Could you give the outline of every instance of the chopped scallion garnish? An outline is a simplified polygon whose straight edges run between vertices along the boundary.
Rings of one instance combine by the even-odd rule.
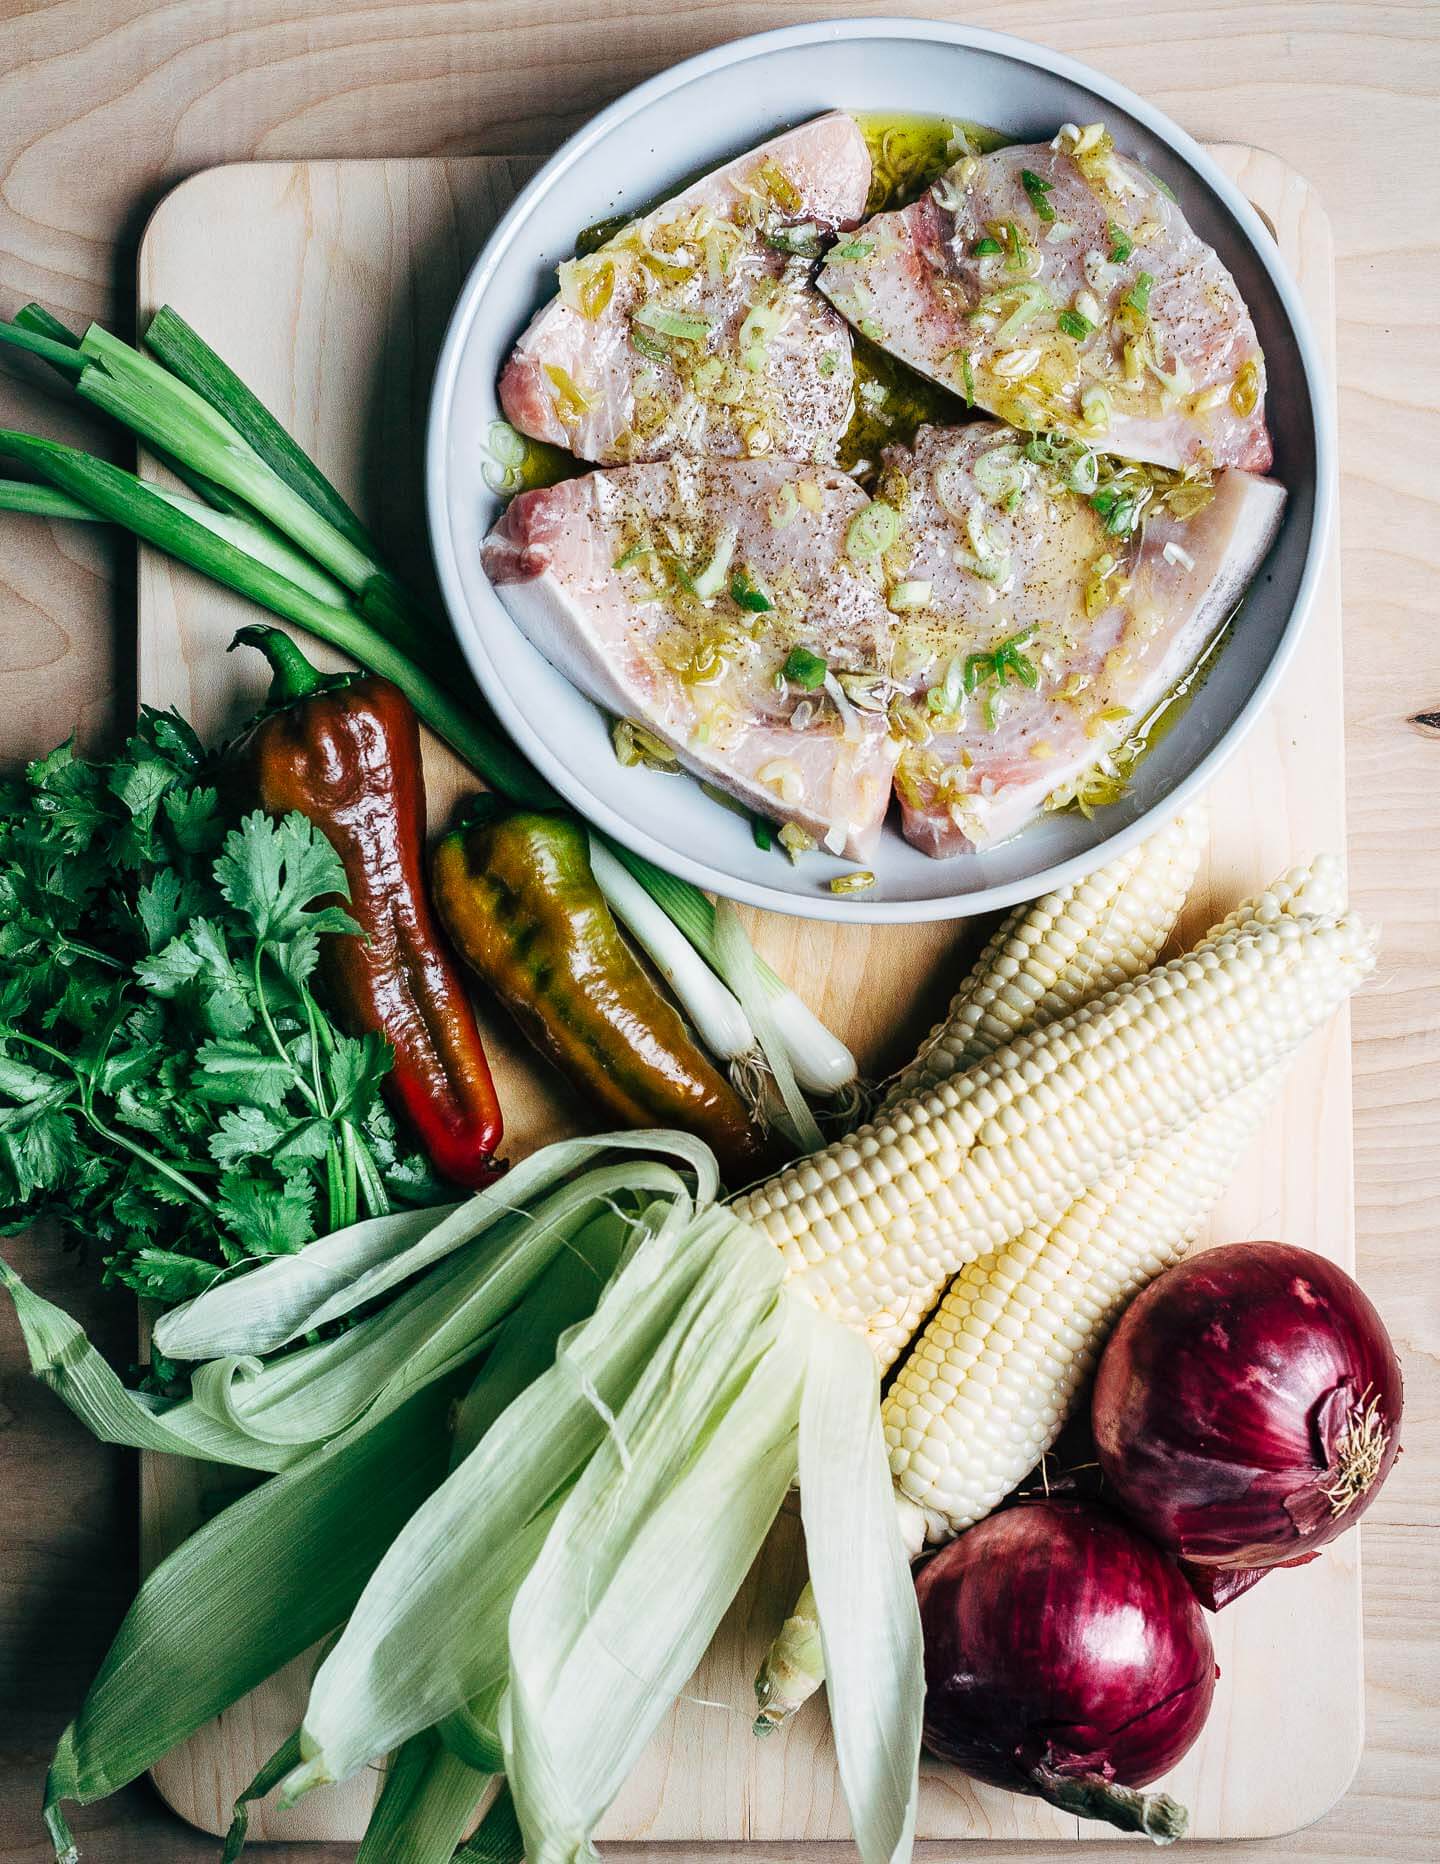
[[[781,670],[782,678],[787,682],[808,691],[818,690],[824,684],[828,669],[826,660],[805,648],[797,646],[791,650]]]
[[[847,529],[846,550],[853,560],[868,560],[877,558],[896,541],[900,529],[900,514],[891,506],[877,499],[857,513]]]
[[[851,239],[843,242],[833,249],[831,257],[840,260],[857,260],[867,257],[874,249],[874,241],[866,239]]]
[[[1091,320],[1073,309],[1065,309],[1060,312],[1057,321],[1059,329],[1065,334],[1077,341],[1082,341],[1095,327]]]
[[[763,818],[757,816],[751,818],[753,844],[761,851],[768,852],[774,847],[774,831],[771,823]]]
[[[754,613],[770,612],[774,605],[759,587],[742,571],[733,578],[730,585],[730,597],[741,608]]]
[[[1178,196],[1168,183],[1148,169],[1141,170],[1163,196],[1172,202],[1178,202]]]
[[[1006,245],[1011,269],[1020,270],[1025,265],[1024,244],[1018,225],[1013,221],[1006,224]]]
[[[1111,242],[1111,248],[1108,261],[1113,264],[1123,264],[1133,253],[1133,241],[1124,229],[1112,219],[1108,224],[1108,232]]]
[[[1143,318],[1149,316],[1150,295],[1154,282],[1153,274],[1141,270],[1132,289],[1126,296],[1124,302]]]
[[[817,365],[819,374],[823,377],[828,377],[834,374],[838,364],[837,353],[831,349],[821,353]]]
[[[701,315],[677,311],[648,302],[639,307],[634,314],[634,322],[660,336],[690,341],[698,340],[706,336],[711,328],[711,319]]]
[[[1054,208],[1047,198],[1053,187],[1052,183],[1030,169],[1021,169],[1021,181],[1030,202],[1040,220],[1047,223],[1053,222],[1056,217]]]
[[[974,242],[971,248],[971,254],[975,257],[984,257],[1000,255],[1002,248],[999,241],[992,237],[986,236]]]

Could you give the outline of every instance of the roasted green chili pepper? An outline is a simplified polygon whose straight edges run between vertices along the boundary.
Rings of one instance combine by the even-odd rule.
[[[274,814],[298,811],[326,834],[340,858],[350,887],[347,908],[365,936],[329,937],[322,942],[321,971],[336,1011],[353,1033],[379,1033],[395,1052],[386,1090],[444,1177],[473,1188],[493,1180],[502,1126],[500,1111],[467,988],[436,923],[424,884],[425,796],[417,717],[405,696],[390,682],[369,674],[322,676],[282,630],[252,625],[235,637],[264,651],[275,672],[268,705],[226,758],[230,780]]]
[[[434,902],[457,950],[511,1011],[528,1037],[603,1114],[631,1126],[671,1125],[690,1131],[710,1143],[730,1184],[745,1182],[761,1164],[761,1138],[738,1096],[693,1042],[676,1010],[658,993],[623,939],[592,874],[585,828],[572,817],[557,813],[515,812],[486,795],[468,824],[441,839],[432,861]]]

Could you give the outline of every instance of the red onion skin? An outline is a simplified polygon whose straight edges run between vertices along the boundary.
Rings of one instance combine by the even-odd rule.
[[[1267,1568],[1203,1565],[1183,1560],[1178,1563],[1200,1602],[1212,1612],[1217,1612],[1247,1591],[1273,1571],[1306,1565],[1320,1557],[1318,1550]]]
[[[1403,1399],[1400,1366],[1380,1317],[1353,1279],[1328,1259],[1286,1244],[1261,1242],[1229,1244],[1189,1258],[1158,1277],[1127,1309],[1102,1355],[1092,1399],[1092,1426],[1109,1498],[1193,1573],[1218,1568],[1232,1577],[1196,1583],[1214,1610],[1253,1584],[1247,1573],[1300,1562],[1352,1525],[1380,1487],[1397,1453]],[[1357,1464],[1354,1498],[1329,1497],[1369,1415],[1375,1433],[1368,1462]]]
[[[926,1696],[924,1738],[927,1749],[987,1783],[1056,1800],[1049,1778],[1094,1782],[1103,1800],[1106,1786],[1143,1787],[1173,1766],[1196,1740],[1209,1712],[1217,1671],[1203,1613],[1175,1564],[1112,1511],[1096,1504],[1039,1499],[1012,1505],[978,1523],[920,1567],[916,1580],[925,1639]],[[1070,1803],[1068,1808],[1113,1817],[1104,1807]]]

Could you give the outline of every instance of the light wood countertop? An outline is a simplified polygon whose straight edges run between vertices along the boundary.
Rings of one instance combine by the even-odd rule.
[[[1270,147],[1316,183],[1334,226],[1337,266],[1351,875],[1356,904],[1385,931],[1379,979],[1354,1004],[1359,1272],[1398,1340],[1407,1378],[1406,1452],[1364,1529],[1368,1687],[1367,1751],[1351,1791],[1317,1827],[1267,1844],[1207,1847],[1212,1864],[1264,1857],[1392,1864],[1440,1856],[1440,991],[1440,733],[1409,722],[1440,704],[1440,247],[1434,230],[1440,90],[1440,5],[1425,4],[1065,0],[925,6],[907,9],[1023,34],[1081,58],[1139,90],[1200,138]],[[272,0],[0,0],[0,314],[36,297],[70,320],[131,321],[135,246],[150,210],[172,184],[204,166],[250,157],[548,151],[599,106],[651,72],[727,37],[809,17],[901,10],[894,6],[660,5],[644,0],[412,0],[412,4]],[[43,1864],[39,1788],[52,1742],[99,1661],[134,1585],[133,1459],[99,1447],[24,1375],[19,1336],[7,1312],[0,1331],[0,1864]],[[11,760],[46,748],[73,729],[92,748],[123,727],[133,705],[133,551],[103,531],[0,519],[0,753]],[[215,1851],[138,1786],[76,1819],[83,1849],[114,1864],[199,1864]],[[78,1315],[119,1360],[129,1351],[130,1312],[48,1237],[5,1244],[23,1274]],[[106,444],[30,370],[0,362],[0,423]],[[280,1846],[261,1853],[272,1864],[339,1864],[349,1848]],[[1041,1845],[968,1847],[963,1857],[1060,1858]],[[749,1851],[705,1853],[710,1864],[758,1864]]]

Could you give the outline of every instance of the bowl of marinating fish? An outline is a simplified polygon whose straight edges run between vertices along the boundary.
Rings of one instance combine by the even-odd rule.
[[[1007,37],[934,22],[875,19],[801,25],[716,48],[636,88],[579,131],[519,194],[475,262],[456,305],[437,370],[426,458],[429,516],[440,581],[458,637],[488,702],[556,792],[614,840],[716,893],[784,912],[853,921],[922,920],[988,911],[1064,883],[1115,854],[1203,786],[1257,718],[1298,640],[1321,569],[1336,469],[1326,394],[1303,308],[1263,223],[1202,149],[1146,102],[1070,60]]]

